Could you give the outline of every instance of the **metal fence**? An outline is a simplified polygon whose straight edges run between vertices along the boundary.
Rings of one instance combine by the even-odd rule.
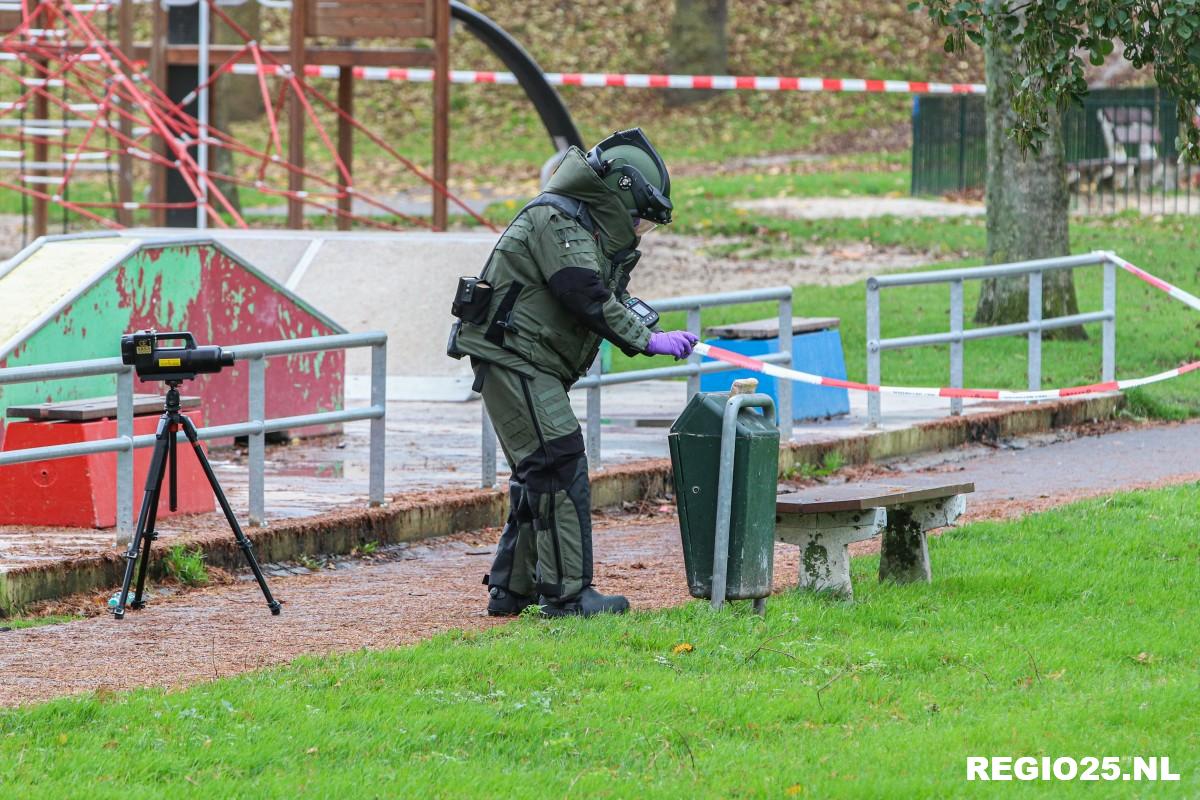
[[[715,361],[702,364],[700,354],[694,354],[682,365],[604,374],[599,356],[593,363],[587,376],[574,384],[573,389],[587,391],[586,434],[586,448],[590,469],[602,469],[602,388],[609,385],[686,377],[688,398],[699,391],[701,374],[742,369],[737,366]],[[778,307],[779,331],[779,350],[755,357],[765,362],[792,366],[792,302],[793,290],[789,287],[779,287],[698,295],[648,301],[660,313],[679,311],[687,312],[686,329],[699,337],[702,333],[701,309],[719,306],[774,301]],[[485,407],[482,411],[482,487],[489,488],[495,486],[497,473],[497,445],[495,432]],[[792,389],[790,381],[776,382],[777,390],[781,441],[790,441],[792,434]]]
[[[1117,212],[1130,209],[1148,213],[1200,213],[1200,193],[1195,191],[1200,169],[1180,160],[1175,142],[1180,128],[1174,98],[1152,87],[1131,89],[1100,89],[1091,91],[1080,106],[1070,105],[1062,121],[1068,185],[1074,210],[1084,214]],[[978,96],[919,96],[914,99],[912,122],[912,195],[930,195],[983,190],[986,182],[986,143],[985,98]]]
[[[369,504],[375,506],[384,504],[386,385],[386,333],[376,331],[236,345],[225,349],[238,361],[249,362],[248,421],[198,429],[201,440],[244,436],[248,437],[249,501],[250,525],[265,524],[265,434],[310,426],[371,419],[369,454]],[[133,370],[118,357],[0,369],[0,385],[111,374],[116,375],[117,419],[117,438],[0,452],[0,466],[110,452],[117,452],[117,543],[124,543],[132,533],[134,485],[133,449],[154,446],[155,434],[133,436]],[[372,348],[371,385],[371,404],[365,407],[278,418],[266,417],[265,360],[270,357],[364,347]]]
[[[1043,331],[1097,322],[1102,323],[1102,381],[1112,381],[1115,374],[1116,302],[1116,263],[1110,253],[1098,251],[1086,254],[981,267],[886,275],[867,279],[866,295],[867,384],[881,384],[881,355],[883,351],[923,346],[948,344],[950,352],[950,387],[961,388],[963,383],[964,342],[1006,336],[1026,335],[1028,340],[1027,382],[1030,390],[1041,389],[1041,348]],[[930,284],[949,283],[950,332],[881,338],[880,291],[884,288]],[[963,281],[1028,275],[1028,321],[1020,323],[964,329]],[[1049,271],[1091,266],[1103,266],[1102,310],[1043,319],[1043,274]],[[869,425],[877,426],[881,417],[881,395],[872,392],[868,397]],[[961,414],[961,397],[950,399],[951,414]]]
[[[912,195],[937,195],[983,189],[986,178],[986,130],[983,98],[978,96],[959,96],[919,95],[913,98],[911,190]]]

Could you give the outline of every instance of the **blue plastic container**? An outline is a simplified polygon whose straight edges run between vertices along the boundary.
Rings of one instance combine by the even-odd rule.
[[[794,369],[828,377],[846,379],[846,373],[840,333],[836,328],[793,334]],[[820,419],[849,413],[849,397],[846,389],[817,386],[793,382],[793,420]],[[728,392],[734,380],[756,377],[759,381],[758,391],[769,395],[778,403],[777,381],[774,377],[746,370],[735,370],[701,375],[700,392]],[[708,339],[705,343],[755,358],[778,350],[779,344],[776,337],[763,339]]]

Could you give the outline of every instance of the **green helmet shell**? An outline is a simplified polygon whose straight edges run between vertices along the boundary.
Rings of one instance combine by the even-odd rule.
[[[616,192],[632,215],[667,225],[671,220],[670,179],[665,165],[641,129],[637,128],[616,133],[596,145],[587,155],[588,162],[609,188]]]
[[[642,150],[630,145],[619,145],[603,152],[603,159],[610,162],[614,168],[627,164],[638,170],[645,179],[661,192],[662,188],[662,180],[654,160]],[[638,211],[632,192],[627,190],[630,179],[618,170],[613,169],[604,178],[605,183],[611,188],[619,193],[623,202],[632,213]]]

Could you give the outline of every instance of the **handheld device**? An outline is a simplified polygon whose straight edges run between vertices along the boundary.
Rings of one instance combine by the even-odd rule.
[[[660,315],[644,301],[639,298],[631,297],[624,302],[624,307],[633,312],[646,327],[653,328],[657,325],[660,319]]]

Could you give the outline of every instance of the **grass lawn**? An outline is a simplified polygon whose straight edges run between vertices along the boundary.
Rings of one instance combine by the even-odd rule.
[[[932,541],[933,585],[881,586],[874,580],[877,558],[855,559],[856,603],[790,593],[771,599],[764,619],[738,607],[717,615],[703,603],[620,618],[550,623],[527,618],[486,633],[449,633],[413,648],[316,658],[184,690],[94,695],[0,713],[0,794],[22,798],[162,796],[260,797],[514,797],[946,797],[981,791],[964,780],[967,755],[1106,756],[1168,756],[1180,783],[1123,785],[1121,795],[1194,796],[1200,788],[1200,629],[1193,623],[1200,586],[1200,549],[1192,532],[1200,488],[1196,485],[1089,501],[1014,522],[971,524]],[[1006,783],[1005,795],[1117,794],[1087,783],[1046,784]]]
[[[45,615],[47,616],[20,618],[0,619],[0,628],[8,628],[14,630],[49,625],[65,623],[81,619],[81,617],[74,615]]]

